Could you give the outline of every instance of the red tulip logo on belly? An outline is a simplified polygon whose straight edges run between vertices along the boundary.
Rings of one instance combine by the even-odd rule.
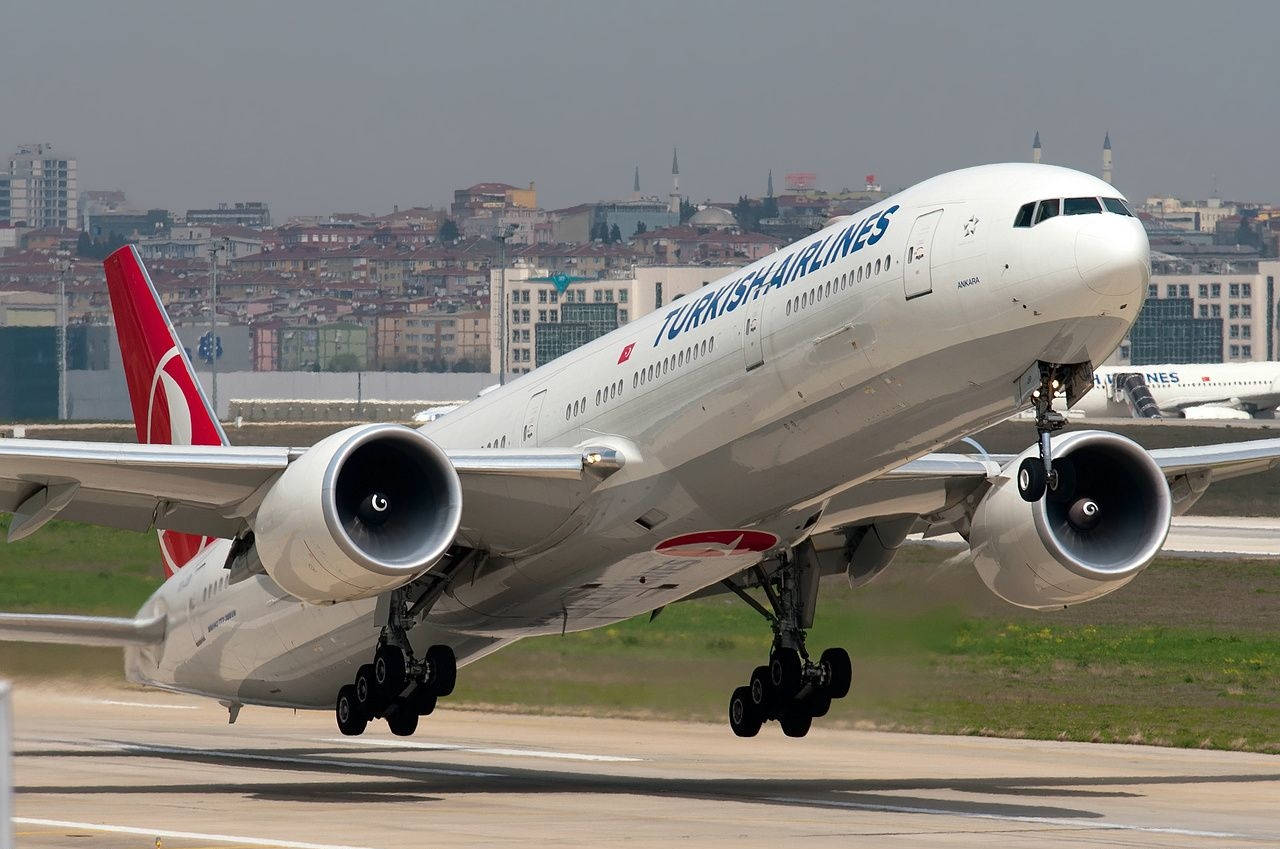
[[[654,550],[665,555],[690,558],[706,558],[744,556],[769,550],[778,543],[778,537],[771,533],[746,529],[730,529],[690,533],[670,538],[658,544]]]

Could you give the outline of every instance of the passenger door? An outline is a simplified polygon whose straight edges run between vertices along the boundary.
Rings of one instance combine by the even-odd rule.
[[[526,407],[520,443],[522,447],[536,447],[538,443],[537,429],[543,403],[548,391],[544,389],[534,394],[530,399]]]
[[[743,341],[745,361],[745,369],[749,371],[763,364],[763,335],[762,322],[767,291],[769,287],[761,285],[756,296],[746,304],[746,312]]]
[[[919,216],[914,223],[908,241],[906,254],[903,261],[904,277],[904,292],[907,300],[929,294],[932,290],[931,273],[933,242],[943,211],[939,209]]]

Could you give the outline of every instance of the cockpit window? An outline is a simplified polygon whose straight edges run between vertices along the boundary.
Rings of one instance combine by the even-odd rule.
[[[1108,211],[1120,215],[1128,216],[1132,217],[1132,213],[1121,198],[1103,197],[1102,202]]]
[[[1060,206],[1060,202],[1058,199],[1042,200],[1039,203],[1034,223],[1038,224],[1046,220],[1059,214]]]
[[[1067,198],[1064,202],[1064,215],[1094,214],[1103,212],[1097,197],[1077,197],[1075,198]]]
[[[1023,205],[1019,210],[1015,219],[1013,227],[1030,227],[1032,224],[1033,215],[1035,207],[1035,202],[1030,202]]]

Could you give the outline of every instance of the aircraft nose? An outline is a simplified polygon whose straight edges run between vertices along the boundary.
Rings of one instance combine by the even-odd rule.
[[[1136,293],[1146,285],[1149,277],[1149,247],[1146,235],[1140,224],[1131,218],[1111,215],[1103,215],[1085,223],[1077,234],[1075,248],[1076,264],[1082,279],[1093,291],[1105,296],[1122,296]]]

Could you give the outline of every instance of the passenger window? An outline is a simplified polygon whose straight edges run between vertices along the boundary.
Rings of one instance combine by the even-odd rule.
[[[890,266],[891,255],[887,255],[884,259],[884,267],[887,273]]]
[[[1036,225],[1059,214],[1060,208],[1060,201],[1056,199],[1040,201],[1035,221]]]
[[[1076,215],[1097,213],[1101,213],[1102,210],[1097,197],[1079,197],[1075,198],[1067,198],[1064,203],[1064,215]]]
[[[1102,202],[1107,210],[1115,214],[1126,216],[1132,216],[1132,214],[1128,209],[1122,200],[1118,198],[1104,197]]]
[[[708,344],[707,340],[703,340],[701,344],[702,350],[702,354],[705,355],[708,349]]]
[[[595,396],[595,402],[596,406],[599,406],[601,402],[601,390],[597,390]]]
[[[786,305],[786,315],[790,315],[792,311],[792,305],[790,299]]]
[[[1030,227],[1032,224],[1033,215],[1035,207],[1035,202],[1030,202],[1025,204],[1019,209],[1013,227]]]
[[[860,265],[857,269],[857,278],[858,282],[861,282],[862,278],[862,268]]]
[[[875,265],[875,273],[880,273],[881,269],[881,260],[877,259]]]
[[[684,351],[679,352],[677,366],[684,366]]]

